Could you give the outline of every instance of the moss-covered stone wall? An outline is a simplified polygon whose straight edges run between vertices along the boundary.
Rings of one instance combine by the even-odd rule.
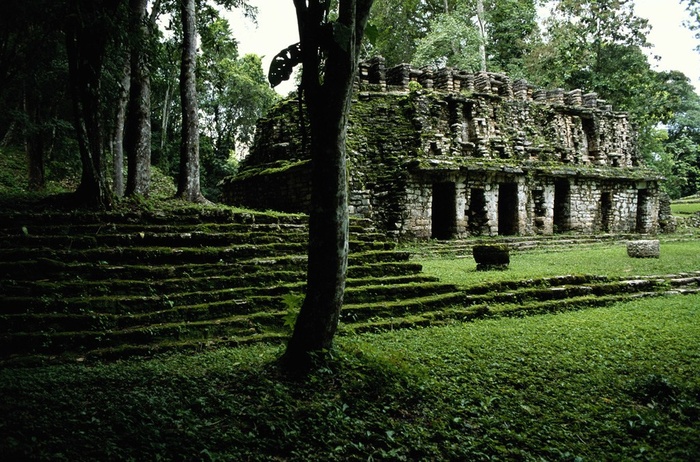
[[[477,234],[550,234],[556,232],[654,232],[658,224],[658,178],[641,164],[636,148],[635,137],[625,113],[616,112],[595,94],[564,90],[542,91],[522,81],[512,82],[505,75],[484,73],[468,74],[448,69],[434,72],[403,66],[384,70],[381,59],[362,65],[350,118],[347,147],[351,214],[372,218],[378,227],[393,235],[423,238],[467,236]],[[309,130],[303,107],[294,99],[284,101],[259,122],[257,135],[249,157],[245,159],[237,176],[225,180],[226,200],[233,204],[288,211],[308,211],[309,188]]]

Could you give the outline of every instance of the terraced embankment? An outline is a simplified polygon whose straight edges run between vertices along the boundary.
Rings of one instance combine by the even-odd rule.
[[[236,211],[228,208],[192,207],[161,212],[142,211],[105,213],[75,212],[6,212],[1,215],[0,236],[0,364],[24,364],[54,359],[111,358],[176,349],[199,349],[219,345],[237,345],[261,341],[281,342],[290,335],[289,321],[302,298],[305,282],[307,229],[305,216]],[[341,316],[340,334],[423,325],[492,316],[515,315],[603,305],[631,297],[698,291],[699,273],[623,279],[588,276],[564,276],[545,279],[484,284],[462,289],[421,274],[421,265],[410,260],[410,254],[375,232],[368,221],[357,220],[351,223],[351,248],[345,304]],[[513,238],[509,244],[516,248],[566,245],[561,240]],[[469,252],[469,241],[444,244],[425,244],[423,252]]]
[[[2,312],[0,316],[0,360],[6,363],[57,358],[115,357],[181,348],[200,348],[221,344],[234,345],[258,341],[280,341],[290,335],[285,323],[305,288],[307,222],[304,216],[241,212],[223,208],[191,208],[167,212],[93,213],[7,213],[2,216],[0,267]],[[414,308],[435,309],[461,301],[465,296],[456,287],[422,275],[420,265],[409,261],[409,253],[395,250],[395,245],[376,233],[367,222],[352,221],[351,247],[343,324],[344,330],[367,329],[389,314],[403,315]]]

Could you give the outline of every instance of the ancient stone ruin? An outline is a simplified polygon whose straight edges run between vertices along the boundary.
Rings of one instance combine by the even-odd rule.
[[[513,81],[504,75],[484,72],[468,73],[452,69],[428,70],[402,65],[387,70],[381,57],[362,64],[349,124],[348,147],[350,214],[371,218],[380,229],[400,237],[449,239],[477,235],[523,235],[565,233],[656,233],[659,222],[659,176],[643,166],[636,150],[635,134],[625,113],[616,112],[593,92],[538,89],[523,80]],[[237,176],[225,180],[225,198],[231,204],[286,211],[308,211],[310,194],[309,134],[307,120],[298,101],[290,98],[277,106],[258,126],[257,137]]]

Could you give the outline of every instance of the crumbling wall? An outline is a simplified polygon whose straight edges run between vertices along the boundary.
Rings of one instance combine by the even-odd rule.
[[[481,72],[475,74],[449,69],[434,71],[403,65],[387,70],[380,58],[361,64],[348,130],[349,209],[352,214],[368,217],[390,234],[423,238],[506,234],[551,234],[555,232],[654,232],[658,224],[658,178],[640,164],[633,133],[626,115],[615,111],[593,92],[538,89],[522,80],[513,82],[505,75]],[[308,211],[309,133],[303,106],[296,100],[284,101],[259,123],[255,143],[248,158],[242,163],[239,175],[225,181],[226,200],[232,204],[293,211]]]

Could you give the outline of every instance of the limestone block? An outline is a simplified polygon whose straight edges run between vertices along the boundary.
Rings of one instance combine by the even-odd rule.
[[[636,240],[627,242],[627,251],[629,257],[636,258],[659,258],[660,254],[660,245],[659,240]]]

